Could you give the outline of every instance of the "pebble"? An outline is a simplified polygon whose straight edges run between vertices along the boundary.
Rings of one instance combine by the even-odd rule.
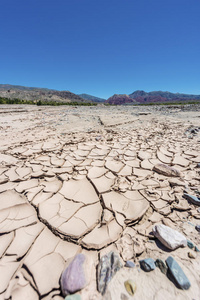
[[[89,282],[89,281],[91,274],[91,262],[88,257],[87,257],[83,254],[81,253],[75,256],[75,257],[69,265],[64,271],[62,274],[61,279],[61,287],[63,295],[66,296],[70,294],[74,293],[84,288]]]
[[[140,266],[144,271],[149,272],[155,269],[156,267],[153,259],[152,258],[149,258],[139,261],[140,262]]]
[[[130,279],[124,282],[124,283],[126,290],[127,291],[129,295],[133,296],[135,294],[136,290],[136,285],[134,281]]]
[[[200,231],[200,225],[196,225],[195,228],[199,233]]]
[[[103,136],[97,136],[95,139],[96,141],[100,141],[102,137]]]
[[[129,299],[126,295],[122,293],[120,296],[120,299],[123,300],[129,300]]]
[[[190,249],[193,249],[194,247],[194,245],[191,241],[187,240],[187,244]]]
[[[191,202],[196,205],[200,206],[200,199],[198,197],[184,193],[184,197]]]
[[[166,260],[166,263],[168,267],[168,269],[173,278],[177,284],[181,289],[187,290],[189,289],[191,285],[190,282],[185,274],[182,269],[173,257],[169,256]]]
[[[117,271],[122,267],[122,262],[121,264],[120,258],[116,253],[112,252],[111,252],[108,254],[103,256],[100,260],[97,271],[97,288],[99,292],[103,295],[105,294],[107,286],[110,281]]]
[[[154,171],[160,174],[171,177],[180,177],[181,174],[180,173],[178,170],[167,165],[163,164],[158,164],[153,167],[153,171]]]
[[[197,247],[196,245],[194,249],[196,252],[200,252],[200,251]]]
[[[74,295],[69,295],[65,297],[65,300],[81,300],[81,296],[78,294],[72,294]]]
[[[156,259],[155,263],[156,267],[158,267],[161,271],[162,273],[166,275],[167,273],[167,269],[168,269],[164,261],[160,259]]]
[[[184,235],[183,235],[177,231],[169,227],[162,224],[158,224],[160,225],[155,225],[152,230],[155,237],[157,237],[163,245],[169,249],[174,250],[179,247],[186,246],[187,246],[187,240]]]
[[[108,141],[112,141],[113,139],[112,135],[108,135],[108,136],[106,140]]]
[[[194,252],[188,252],[188,257],[194,259],[196,258],[197,254]]]
[[[136,267],[135,266],[135,263],[132,263],[134,262],[127,260],[129,261],[126,261],[125,267],[132,268]]]

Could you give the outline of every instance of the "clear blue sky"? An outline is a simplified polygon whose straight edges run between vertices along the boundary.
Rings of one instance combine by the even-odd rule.
[[[0,7],[1,11],[0,24],[0,83],[5,83],[39,87],[44,87],[62,90],[68,90],[75,93],[86,93],[106,98],[116,93],[124,93],[129,94],[136,90],[141,89],[147,91],[161,90],[166,91],[200,94],[200,0],[1,0]]]

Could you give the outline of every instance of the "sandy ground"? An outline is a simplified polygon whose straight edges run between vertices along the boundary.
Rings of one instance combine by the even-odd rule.
[[[104,299],[131,299],[124,286],[124,282],[129,278],[135,281],[137,289],[133,299],[189,299],[200,300],[200,256],[198,252],[187,247],[170,250],[164,247],[152,234],[152,227],[156,224],[163,224],[177,230],[200,249],[200,235],[194,227],[200,223],[200,208],[183,197],[184,192],[199,197],[200,129],[200,106],[196,105],[181,106],[115,107],[45,107],[8,105],[0,105],[0,273],[0,299],[63,299],[60,286],[60,277],[67,263],[78,253],[83,253],[93,261],[89,286],[80,291],[81,299],[103,299],[97,290],[96,268],[102,256],[112,251],[119,254],[123,266],[128,259],[137,265],[132,269],[123,267],[113,278],[109,284]],[[191,286],[189,291],[178,289],[159,269],[146,273],[139,268],[139,260],[150,257],[164,260],[170,255],[175,258],[189,279]],[[153,171],[154,166],[161,163],[172,167],[180,172],[180,177],[171,177]],[[195,258],[189,258],[188,252],[192,253]]]

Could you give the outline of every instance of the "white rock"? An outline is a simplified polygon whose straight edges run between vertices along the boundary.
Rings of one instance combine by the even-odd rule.
[[[162,224],[158,225],[155,225],[153,228],[153,232],[154,236],[158,238],[163,245],[172,250],[173,250],[181,246],[185,247],[186,245],[187,247],[187,240],[182,234],[175,230],[169,227]]]

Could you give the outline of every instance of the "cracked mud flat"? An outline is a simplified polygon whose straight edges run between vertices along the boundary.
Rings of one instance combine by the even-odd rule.
[[[137,291],[132,299],[200,299],[200,257],[198,252],[195,260],[188,257],[189,248],[179,248],[170,252],[160,244],[151,233],[154,224],[164,224],[180,232],[200,249],[200,236],[194,226],[200,223],[200,211],[197,206],[192,204],[183,198],[183,193],[199,196],[199,169],[197,165],[200,161],[200,135],[198,129],[200,125],[200,107],[191,105],[183,108],[153,107],[61,107],[5,106],[1,105],[0,110],[0,277],[0,299],[64,299],[61,293],[60,278],[67,262],[80,252],[93,259],[92,278],[90,284],[80,292],[82,299],[131,299],[124,287],[124,281],[131,278],[136,282]],[[101,257],[113,250],[120,255],[123,265],[128,260],[134,261],[137,266],[139,260],[149,257],[166,259],[170,254],[178,261],[191,283],[191,288],[185,292],[176,288],[174,284],[157,269],[153,272],[146,273],[137,267],[133,269],[122,268],[109,284],[109,295],[102,297],[97,291],[96,268]],[[153,171],[153,167],[159,163],[171,166],[180,172],[181,177],[169,177]]]

